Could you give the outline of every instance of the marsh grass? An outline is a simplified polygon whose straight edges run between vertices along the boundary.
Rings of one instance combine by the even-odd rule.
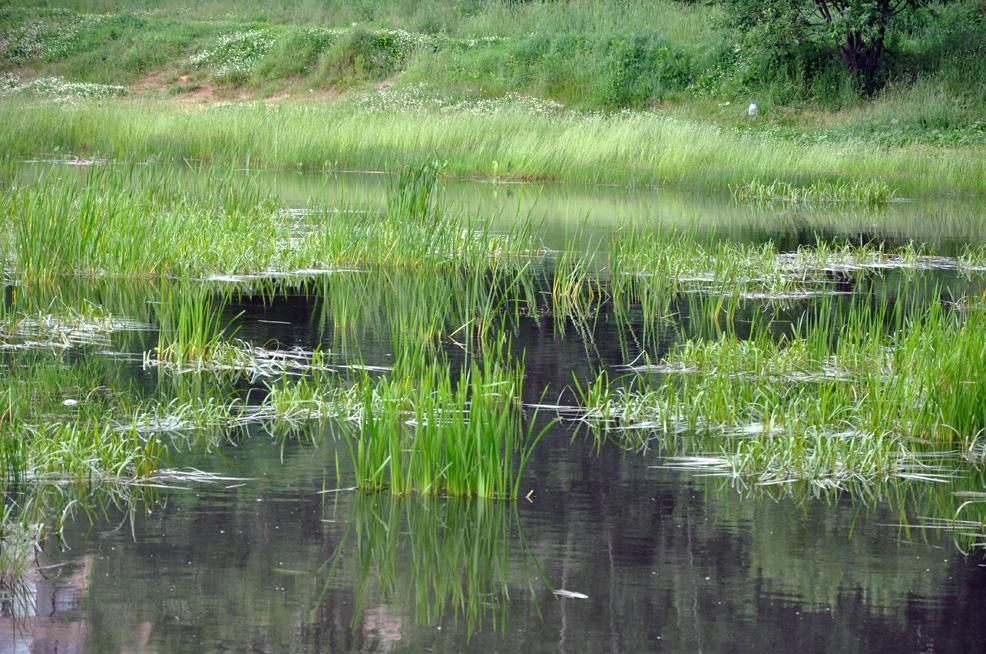
[[[814,476],[844,482],[884,479],[891,469],[896,476],[918,475],[922,458],[911,452],[944,447],[969,448],[986,429],[986,407],[981,386],[986,354],[981,337],[984,315],[980,308],[949,310],[936,290],[919,311],[902,300],[888,309],[886,303],[855,303],[838,324],[833,321],[834,304],[822,304],[814,321],[807,321],[781,337],[771,333],[766,322],[753,324],[747,337],[724,333],[714,340],[684,339],[656,363],[638,368],[626,378],[612,381],[605,372],[589,384],[574,384],[584,412],[577,418],[593,428],[597,439],[615,438],[630,448],[643,449],[654,436],[704,432],[740,439],[737,448],[727,445],[709,461],[742,475],[760,475],[763,480]]]
[[[209,366],[227,349],[223,339],[230,336],[232,320],[223,323],[223,313],[229,297],[220,292],[218,297],[213,289],[205,285],[191,284],[178,287],[165,286],[161,299],[155,306],[158,335],[158,344],[151,359],[145,354],[145,367],[159,361],[178,369],[201,369]]]
[[[14,306],[0,312],[0,350],[20,350],[37,348],[59,350],[93,346],[110,347],[112,334],[120,332],[136,332],[150,330],[150,325],[132,319],[115,317],[99,305],[84,302],[77,308],[72,306],[48,307],[49,312],[36,314],[19,312]]]
[[[53,168],[43,172],[35,182],[18,184],[0,196],[0,222],[10,227],[3,241],[9,272],[28,283],[48,283],[63,276],[212,278],[233,283],[241,277],[295,274],[300,277],[352,268],[419,268],[482,274],[514,269],[543,254],[534,217],[520,214],[506,232],[495,232],[489,218],[470,216],[440,200],[438,170],[429,166],[404,170],[391,192],[387,211],[326,207],[314,201],[301,213],[286,211],[277,201],[259,191],[248,176],[243,181],[229,168],[201,167],[190,184],[172,170],[111,166],[94,168],[81,176],[61,175]]]
[[[501,338],[477,361],[466,361],[455,376],[447,362],[429,360],[421,353],[409,352],[398,360],[393,374],[376,380],[366,375],[361,384],[362,404],[357,433],[350,446],[358,485],[366,490],[388,490],[394,495],[418,494],[513,499],[518,496],[522,475],[530,456],[546,429],[535,431],[535,420],[529,419],[525,430],[521,403],[523,383],[523,362],[511,365],[502,355],[507,344]]]
[[[816,182],[806,186],[797,186],[789,183],[775,181],[768,184],[758,181],[753,181],[740,185],[730,185],[729,189],[735,200],[742,202],[775,202],[808,205],[814,204],[855,203],[873,206],[884,205],[897,199],[898,192],[895,187],[885,181],[852,181],[840,180],[835,182]]]
[[[849,489],[905,479],[944,483],[949,481],[955,472],[954,460],[913,451],[900,439],[889,434],[829,433],[814,432],[800,435],[785,435],[737,440],[732,447],[726,446],[720,456],[691,456],[673,457],[668,460],[667,467],[695,472],[706,472],[744,479],[758,485],[773,485],[806,482],[821,489]]]
[[[87,421],[61,423],[51,423],[38,427],[23,426],[4,436],[4,446],[0,451],[0,467],[5,478],[15,482],[80,483],[95,485],[138,479],[149,476],[155,469],[163,451],[163,446],[156,438],[143,436],[134,431],[120,432],[111,425]]]

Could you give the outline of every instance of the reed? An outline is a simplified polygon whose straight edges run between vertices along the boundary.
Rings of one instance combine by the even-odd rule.
[[[82,177],[61,176],[53,167],[32,184],[19,184],[0,196],[0,222],[10,228],[2,241],[11,272],[28,282],[49,282],[61,276],[174,277],[209,277],[224,281],[294,272],[300,276],[352,267],[417,268],[489,273],[515,268],[542,255],[535,218],[521,215],[504,234],[493,231],[490,219],[465,215],[439,201],[439,172],[430,166],[405,170],[391,191],[388,211],[327,206],[314,202],[302,210],[288,211],[229,168],[202,166],[189,184],[173,170],[140,170],[136,167],[96,166]]]
[[[888,311],[886,303],[857,303],[837,328],[831,320],[834,304],[822,304],[816,321],[803,323],[781,337],[771,334],[768,323],[753,323],[749,335],[722,334],[717,340],[685,339],[654,363],[636,367],[625,380],[612,380],[604,373],[591,383],[574,385],[584,411],[580,419],[594,427],[597,439],[616,437],[630,447],[643,448],[656,433],[666,436],[698,431],[738,437],[744,445],[732,451],[726,446],[719,461],[738,474],[780,475],[782,470],[814,471],[818,477],[835,478],[832,447],[848,462],[869,449],[877,456],[869,473],[853,473],[842,480],[876,478],[893,467],[908,467],[913,461],[896,453],[914,448],[969,447],[986,428],[982,373],[986,352],[980,337],[986,319],[980,303],[963,310],[946,309],[940,296],[936,296],[918,312],[901,301]],[[782,452],[801,459],[800,467],[789,458],[777,463]]]
[[[220,292],[218,299],[213,289],[196,283],[174,287],[170,285],[164,286],[161,299],[155,306],[158,335],[158,344],[152,356],[145,355],[145,366],[161,362],[180,369],[210,367],[225,348],[224,338],[229,336],[231,320],[223,323],[223,314],[228,297]]]
[[[523,386],[523,363],[511,367],[501,355],[506,344],[502,339],[479,360],[464,363],[456,376],[445,362],[428,361],[421,353],[402,354],[392,375],[376,380],[366,375],[361,384],[362,404],[357,433],[350,445],[358,486],[370,490],[387,490],[396,495],[415,493],[471,497],[514,499],[518,496],[523,471],[535,447],[546,430],[535,432],[535,420],[529,420],[526,429],[520,404]]]

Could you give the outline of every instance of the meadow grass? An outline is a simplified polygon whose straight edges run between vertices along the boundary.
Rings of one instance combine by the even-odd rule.
[[[597,183],[654,184],[726,190],[729,186],[782,183],[797,187],[838,188],[872,184],[894,189],[902,196],[983,193],[986,168],[981,148],[878,148],[865,144],[801,144],[655,113],[538,115],[508,107],[491,112],[382,109],[368,113],[347,102],[322,105],[289,102],[276,105],[247,103],[188,110],[156,102],[81,102],[68,106],[0,100],[0,119],[7,127],[0,136],[0,148],[21,157],[56,151],[131,160],[209,160],[250,167],[304,168],[321,170],[366,169],[382,170],[431,163],[439,152],[449,174],[513,179],[562,180]]]

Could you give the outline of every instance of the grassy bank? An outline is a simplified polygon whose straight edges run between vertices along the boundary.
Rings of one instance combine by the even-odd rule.
[[[251,103],[188,109],[157,102],[85,102],[69,105],[8,100],[0,103],[0,148],[19,157],[66,154],[136,160],[157,159],[200,159],[254,166],[329,169],[382,169],[443,160],[451,174],[510,179],[548,179],[608,183],[675,184],[689,187],[726,189],[730,185],[779,181],[795,186],[875,179],[904,196],[947,193],[986,194],[986,157],[982,148],[942,148],[934,146],[880,148],[864,142],[807,145],[652,113],[622,114],[542,114],[507,104],[481,112],[467,107],[449,110],[388,108],[368,112],[355,104]]]
[[[19,157],[51,154],[126,158],[212,159],[252,166],[380,169],[443,160],[452,174],[493,178],[674,185],[699,188],[784,184],[794,191],[849,183],[878,184],[902,196],[986,193],[986,84],[978,68],[965,63],[986,53],[986,13],[977,2],[951,3],[898,34],[884,86],[872,97],[861,96],[850,78],[827,65],[801,69],[780,61],[768,74],[718,4],[670,2],[474,2],[381,0],[361,3],[207,3],[188,8],[179,3],[57,0],[36,7],[0,9],[0,148]],[[744,110],[751,97],[759,99],[760,116],[747,121]]]

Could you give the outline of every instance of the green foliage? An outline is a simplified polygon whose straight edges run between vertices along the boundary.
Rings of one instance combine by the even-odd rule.
[[[585,34],[538,31],[533,34],[450,42],[427,57],[420,57],[413,62],[406,76],[410,82],[417,80],[489,96],[519,90],[554,99],[573,106],[597,109],[649,106],[685,89],[692,79],[692,64],[681,48],[653,33],[644,32],[628,33],[622,32]]]
[[[781,79],[815,92],[829,83],[841,88],[837,69],[848,71],[851,80],[870,94],[885,82],[887,74],[887,49],[900,34],[907,33],[919,19],[918,13],[923,7],[933,4],[933,0],[907,0],[897,3],[886,0],[852,0],[848,2],[832,2],[827,0],[727,0],[733,23],[744,35],[737,63],[745,83],[762,84]]]
[[[402,353],[391,374],[376,381],[367,374],[361,383],[362,406],[357,433],[350,447],[358,485],[367,490],[388,490],[397,496],[412,493],[466,497],[517,499],[521,477],[531,453],[545,431],[535,432],[535,419],[529,418],[527,430],[521,406],[523,382],[523,362],[515,366],[506,359],[509,349],[502,336],[485,351],[480,361],[466,362],[456,374],[446,360],[430,361],[423,354],[410,349]]]

